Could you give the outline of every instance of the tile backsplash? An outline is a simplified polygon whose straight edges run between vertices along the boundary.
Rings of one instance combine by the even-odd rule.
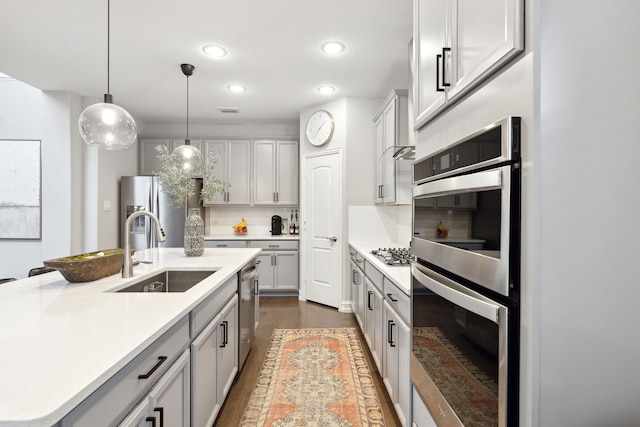
[[[205,207],[205,235],[233,235],[234,231],[232,226],[240,222],[243,217],[246,221],[249,234],[270,234],[271,228],[271,216],[278,215],[288,219],[290,218],[291,210],[298,210],[300,216],[300,211],[298,206],[289,207],[271,206],[267,207],[245,206],[224,206],[220,207]]]
[[[397,206],[349,206],[348,211],[348,216],[349,240],[354,241],[370,241],[393,242],[407,246],[409,246],[411,238],[411,205],[401,205]]]

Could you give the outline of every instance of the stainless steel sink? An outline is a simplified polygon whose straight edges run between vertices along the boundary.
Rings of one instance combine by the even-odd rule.
[[[185,292],[217,271],[216,270],[202,271],[180,270],[169,270],[132,284],[122,289],[115,290],[115,292]]]

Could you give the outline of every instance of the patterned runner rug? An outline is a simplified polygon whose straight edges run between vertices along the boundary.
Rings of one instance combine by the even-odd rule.
[[[278,329],[274,330],[257,382],[239,426],[251,427],[318,426],[384,426],[383,413],[368,365],[355,328],[338,328],[334,329]]]

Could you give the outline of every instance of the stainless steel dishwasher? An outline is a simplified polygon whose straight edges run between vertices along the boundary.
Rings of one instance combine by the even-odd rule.
[[[258,282],[259,276],[255,260],[253,260],[240,271],[240,281],[239,296],[240,300],[239,315],[240,319],[239,338],[239,370],[243,367],[249,352],[253,344],[255,336],[256,320],[256,313],[259,301],[258,290]]]

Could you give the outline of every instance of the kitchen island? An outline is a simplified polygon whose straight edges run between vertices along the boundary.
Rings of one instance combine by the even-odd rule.
[[[206,249],[202,257],[186,257],[182,248],[170,249],[152,249],[138,252],[135,257],[154,261],[150,264],[140,264],[134,267],[134,277],[124,279],[118,274],[92,282],[80,283],[68,283],[58,271],[0,285],[0,341],[2,345],[0,356],[0,426],[53,426],[147,348],[229,280],[260,253],[260,249]],[[118,293],[113,291],[165,270],[216,270],[216,272],[185,292],[173,293]]]

